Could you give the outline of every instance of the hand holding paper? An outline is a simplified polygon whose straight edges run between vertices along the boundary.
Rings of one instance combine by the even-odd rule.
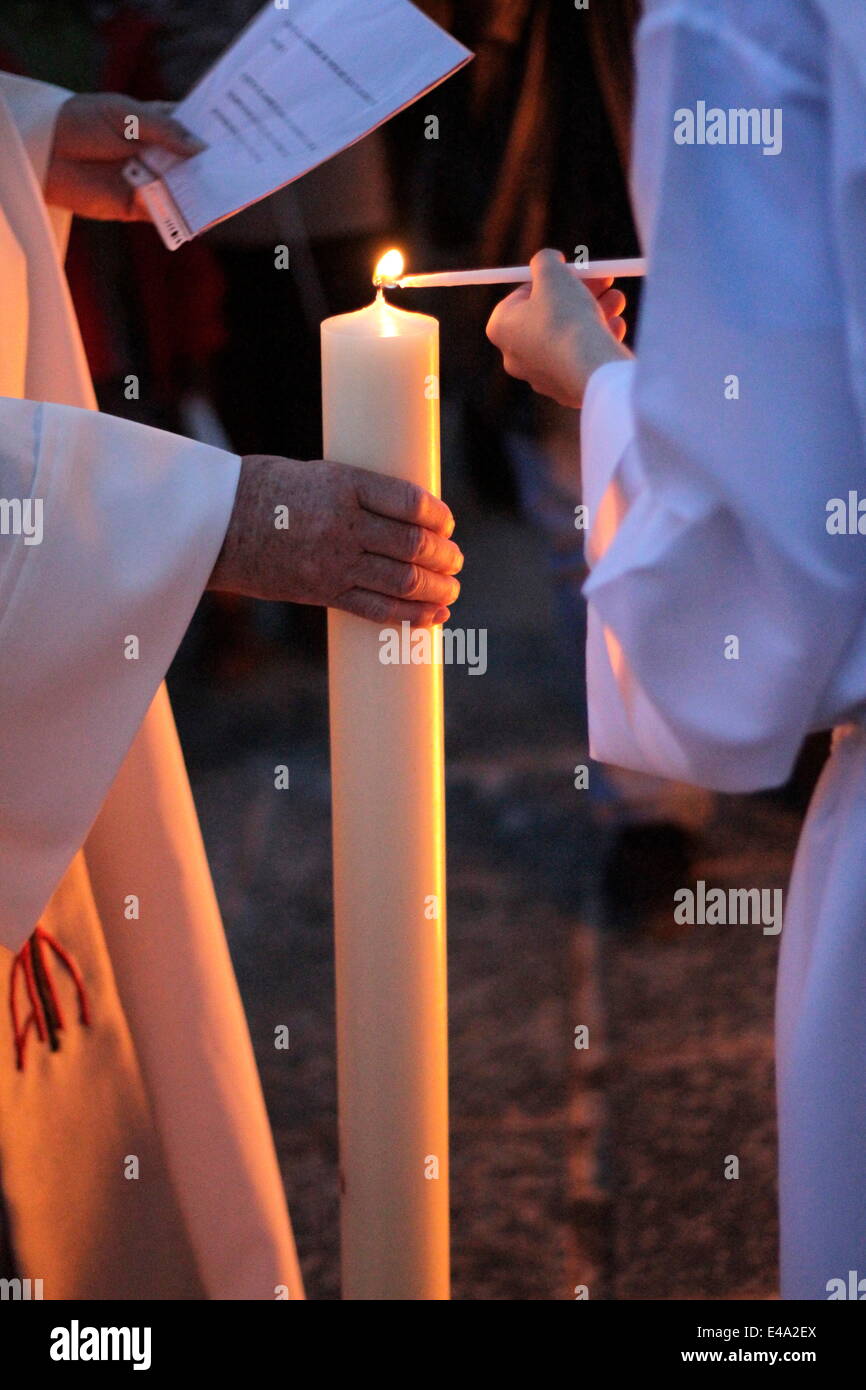
[[[175,116],[208,147],[190,159],[181,160],[161,150],[147,149],[127,167],[127,178],[137,187],[166,244],[173,249],[210,226],[290,182],[362,138],[467,62],[473,55],[405,0],[294,0],[288,10],[268,4],[176,109]]]
[[[101,220],[140,220],[147,217],[146,209],[136,201],[128,181],[123,177],[123,167],[129,158],[129,128],[136,130],[138,139],[171,158],[187,158],[203,149],[201,142],[189,134],[174,117],[172,105],[158,101],[140,102],[128,96],[115,93],[74,94],[61,106],[54,128],[53,142],[46,175],[46,202],[85,217]]]

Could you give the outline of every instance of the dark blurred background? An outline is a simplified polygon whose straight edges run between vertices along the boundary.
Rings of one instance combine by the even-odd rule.
[[[583,580],[578,417],[508,380],[483,328],[498,291],[468,288],[418,293],[412,305],[441,319],[444,487],[467,559],[455,623],[488,630],[488,672],[479,680],[460,667],[446,670],[454,1278],[456,1299],[570,1299],[580,1283],[597,1299],[776,1297],[775,1144],[772,1097],[772,1017],[775,941],[755,927],[673,927],[672,890],[701,878],[718,885],[784,885],[803,808],[826,747],[811,742],[789,787],[772,796],[730,798],[591,767],[589,789],[575,789],[575,769],[588,762],[582,680]],[[358,146],[175,253],[167,253],[152,227],[75,223],[67,266],[102,409],[246,452],[320,456],[319,321],[369,301],[372,265],[385,248],[400,245],[413,269],[521,263],[544,244],[597,257],[638,253],[626,192],[637,0],[605,0],[582,11],[560,0],[429,0],[419,6],[477,53],[474,63]],[[339,1297],[325,621],[322,611],[254,603],[207,595],[170,674],[170,686],[274,1127],[310,1298]],[[119,90],[144,99],[180,99],[257,9],[256,0],[4,1],[0,24],[0,66],[77,90]],[[273,765],[290,764],[291,791],[274,791]],[[289,1025],[291,1050],[273,1051],[277,1023]],[[639,311],[639,285],[627,283],[632,334]],[[726,1155],[739,1155],[740,1179],[724,1179]],[[590,1048],[575,1050],[575,1027],[589,1025]],[[278,245],[289,247],[290,270],[274,268]]]

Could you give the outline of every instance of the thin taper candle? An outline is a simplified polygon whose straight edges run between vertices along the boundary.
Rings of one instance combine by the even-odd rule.
[[[508,267],[455,270],[403,276],[393,281],[383,281],[386,285],[403,289],[489,284],[524,283],[533,280],[530,265]],[[617,258],[569,264],[569,268],[581,279],[612,277],[640,277],[646,274],[646,261],[641,258]]]

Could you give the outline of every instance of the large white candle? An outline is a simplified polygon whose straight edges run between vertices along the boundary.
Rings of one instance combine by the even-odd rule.
[[[329,613],[329,658],[342,1228],[343,1298],[370,1300],[449,1299],[447,1056],[442,665],[382,664],[380,629],[352,615]],[[324,449],[329,458],[410,479],[437,493],[439,486],[438,321],[395,309],[380,296],[372,306],[322,323]]]

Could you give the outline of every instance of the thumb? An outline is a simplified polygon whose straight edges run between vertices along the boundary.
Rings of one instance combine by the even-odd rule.
[[[561,277],[567,273],[565,258],[560,251],[547,248],[535,254],[530,263],[533,279],[533,292],[553,288],[561,283]]]
[[[173,108],[170,104],[162,102],[144,102],[136,104],[131,113],[138,117],[139,131],[139,138],[142,143],[159,147],[179,156],[187,157],[200,152],[207,148],[206,144],[186,129],[172,114]]]
[[[531,289],[529,285],[523,284],[509,294],[495,306],[489,318],[486,328],[486,336],[496,347],[503,351],[509,335],[512,311],[530,298]]]

